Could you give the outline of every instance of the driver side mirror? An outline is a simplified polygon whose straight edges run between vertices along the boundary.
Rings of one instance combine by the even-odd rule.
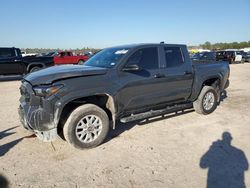
[[[140,69],[138,65],[134,64],[132,65],[125,65],[122,70],[122,71],[127,72],[132,71],[136,71]]]

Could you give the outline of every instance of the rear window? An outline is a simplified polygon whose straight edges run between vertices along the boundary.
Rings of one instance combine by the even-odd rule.
[[[0,48],[0,58],[4,58],[15,57],[15,50],[11,48]]]
[[[182,53],[181,48],[177,47],[165,47],[164,49],[165,53],[166,65],[168,68],[175,67],[182,65],[184,62],[184,58]]]

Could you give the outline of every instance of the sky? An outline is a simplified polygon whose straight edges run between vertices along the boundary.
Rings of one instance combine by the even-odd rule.
[[[197,45],[209,41],[213,43],[218,42],[238,42],[250,40],[250,0],[147,0],[69,0],[1,0],[0,5],[0,46],[13,46],[21,48],[57,48],[70,49],[87,47],[94,48],[103,48],[116,45],[136,43],[157,43],[163,41],[166,43],[178,43],[190,45]]]

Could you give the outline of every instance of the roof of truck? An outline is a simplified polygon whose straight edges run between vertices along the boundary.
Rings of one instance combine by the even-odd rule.
[[[108,48],[133,48],[145,46],[152,46],[159,45],[159,46],[161,45],[178,46],[176,45],[181,46],[187,46],[183,44],[174,44],[160,43],[139,43],[137,44],[132,44],[122,45],[110,47]]]

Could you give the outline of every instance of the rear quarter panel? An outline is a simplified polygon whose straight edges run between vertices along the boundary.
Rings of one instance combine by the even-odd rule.
[[[197,63],[193,64],[194,72],[194,78],[192,94],[190,98],[191,101],[193,101],[197,99],[205,81],[210,79],[217,78],[219,79],[220,83],[220,90],[223,90],[229,77],[230,70],[229,65],[229,63],[225,61],[214,61],[216,62],[204,63]]]

